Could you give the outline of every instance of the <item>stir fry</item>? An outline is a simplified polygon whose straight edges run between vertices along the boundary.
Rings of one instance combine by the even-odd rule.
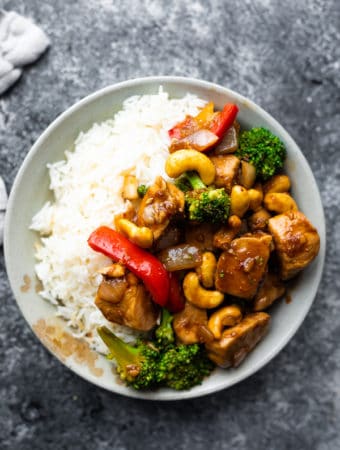
[[[290,193],[291,180],[283,171],[286,150],[280,139],[264,128],[242,130],[237,120],[238,107],[229,103],[220,111],[215,111],[211,101],[194,117],[188,116],[168,132],[171,141],[165,171],[171,182],[158,175],[151,186],[141,185],[133,172],[125,174],[122,195],[128,206],[124,213],[114,217],[112,228],[103,226],[93,231],[88,240],[90,247],[112,259],[113,264],[100,270],[103,278],[96,295],[95,303],[107,320],[143,332],[145,336],[133,346],[124,342],[104,326],[97,331],[108,348],[110,359],[116,360],[117,372],[126,384],[136,389],[152,389],[163,386],[175,389],[188,389],[200,383],[217,366],[224,368],[238,367],[269,330],[270,320],[269,307],[285,295],[288,282],[313,261],[319,251],[319,234],[301,211]]]

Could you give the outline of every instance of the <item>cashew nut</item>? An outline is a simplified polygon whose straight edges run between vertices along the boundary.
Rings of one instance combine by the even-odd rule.
[[[263,199],[263,191],[255,188],[248,190],[249,200],[249,209],[253,211],[255,211],[260,210]]]
[[[113,263],[112,265],[104,267],[98,271],[100,274],[105,275],[111,278],[119,278],[124,276],[125,274],[125,266],[124,266],[119,263]]]
[[[206,155],[195,150],[187,149],[183,149],[171,154],[168,158],[165,165],[165,171],[169,177],[173,178],[177,178],[184,172],[193,170],[198,172],[201,179],[207,185],[212,184],[215,178],[215,174],[216,172],[214,164],[211,161]]]
[[[240,218],[236,215],[230,215],[228,219],[228,226],[230,229],[237,230],[238,233],[241,227],[242,223],[242,222]]]
[[[264,191],[266,194],[271,193],[281,193],[288,192],[291,186],[290,180],[288,176],[286,175],[275,175],[269,179],[264,185]]]
[[[264,208],[260,208],[250,216],[248,220],[248,224],[251,230],[253,231],[257,230],[261,230],[263,231],[267,228],[268,224],[268,220],[269,220],[271,216],[269,212]]]
[[[287,193],[270,193],[265,195],[264,200],[264,205],[269,211],[273,211],[279,214],[284,213],[288,211],[294,210],[298,210],[297,204],[293,198]]]
[[[212,314],[208,321],[208,327],[213,334],[216,340],[221,338],[224,327],[230,327],[234,326],[239,323],[242,319],[242,313],[240,307],[237,305],[229,305],[222,308]]]
[[[215,255],[211,252],[204,252],[202,256],[202,261],[200,266],[198,266],[196,270],[200,280],[204,287],[209,288],[214,286],[215,273],[216,269],[217,263]]]
[[[239,185],[235,185],[232,187],[230,199],[231,201],[231,214],[236,215],[241,218],[245,213],[249,207],[249,205],[250,201],[248,191],[243,186]]]
[[[127,281],[130,286],[136,286],[141,283],[140,282],[140,281],[136,275],[135,276],[132,272],[128,272],[130,273],[127,273],[126,278]]]
[[[186,300],[183,310],[175,314],[173,322],[172,322],[174,331],[177,338],[183,343],[187,345],[198,343],[206,343],[214,340],[214,337],[207,325],[208,324],[207,311],[204,309],[199,308],[187,301]]]
[[[212,291],[204,289],[200,284],[199,279],[197,274],[193,272],[189,272],[185,277],[183,282],[183,286],[184,294],[188,301],[200,308],[208,309],[217,307],[223,302],[224,298],[224,294],[218,291]]]
[[[152,230],[146,227],[139,227],[129,220],[124,218],[120,218],[115,221],[116,228],[119,231],[127,237],[128,237],[130,241],[142,248],[150,248],[153,243],[153,239],[154,239]]]

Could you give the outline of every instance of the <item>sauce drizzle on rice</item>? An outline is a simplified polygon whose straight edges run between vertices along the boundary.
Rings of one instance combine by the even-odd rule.
[[[168,179],[164,171],[165,162],[168,156],[169,138],[167,131],[187,115],[195,115],[206,102],[190,94],[180,99],[170,99],[167,93],[160,88],[158,94],[132,97],[125,101],[122,108],[113,118],[99,124],[95,123],[88,131],[80,133],[75,142],[74,151],[65,151],[65,160],[48,165],[50,180],[50,189],[54,192],[55,202],[47,202],[32,220],[31,229],[37,231],[41,237],[36,246],[36,273],[43,286],[39,294],[56,306],[56,315],[65,319],[72,329],[74,337],[83,337],[92,348],[105,354],[108,350],[94,330],[101,326],[107,326],[126,341],[134,341],[137,333],[125,327],[108,322],[94,304],[93,300],[101,279],[98,270],[111,262],[108,258],[89,249],[86,242],[91,231],[101,225],[113,226],[113,217],[126,209],[126,204],[120,196],[124,175],[128,169],[143,184],[150,184],[158,174]]]

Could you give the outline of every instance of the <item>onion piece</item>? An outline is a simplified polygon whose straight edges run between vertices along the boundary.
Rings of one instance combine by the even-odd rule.
[[[176,246],[170,247],[164,250],[158,254],[158,258],[164,265],[167,270],[171,272],[174,271],[189,269],[197,267],[201,264],[202,259],[202,255],[200,249],[195,246],[187,244],[182,244]]]
[[[138,186],[138,182],[135,176],[133,175],[125,175],[124,178],[123,186],[122,191],[122,195],[123,199],[128,200],[135,200],[139,198],[137,190]]]
[[[237,150],[238,146],[238,133],[236,128],[234,125],[229,128],[220,141],[216,147],[215,146],[214,152],[216,155],[233,153]]]
[[[241,163],[241,169],[239,177],[239,181],[241,185],[247,189],[250,189],[253,185],[256,179],[256,168],[250,163],[246,161],[242,160]]]
[[[177,140],[173,140],[170,147],[170,153],[182,149],[193,149],[199,151],[204,151],[214,146],[219,139],[216,135],[207,129],[201,129],[184,138]]]

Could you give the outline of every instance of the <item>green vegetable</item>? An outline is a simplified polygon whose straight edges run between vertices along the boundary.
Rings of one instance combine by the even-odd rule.
[[[185,175],[181,176],[175,180],[175,186],[179,189],[184,192],[186,192],[192,189],[192,187],[189,181],[187,176],[184,174]]]
[[[192,189],[206,189],[207,187],[203,182],[199,176],[197,172],[193,171],[189,171],[185,173],[185,174],[190,184]]]
[[[173,317],[167,310],[163,308],[161,322],[155,333],[155,340],[151,341],[138,340],[135,346],[126,343],[116,336],[107,327],[100,327],[97,332],[110,350],[109,359],[115,359],[117,366],[117,372],[122,380],[128,385],[137,390],[154,389],[158,387],[169,387],[178,390],[188,389],[202,382],[204,377],[210,374],[215,366],[207,357],[204,347],[197,344],[187,345],[182,344],[176,345],[174,333],[171,325]]]
[[[176,390],[182,390],[189,389],[194,386],[201,384],[204,378],[209,375],[215,366],[207,357],[204,350],[200,345],[196,344],[187,345],[179,344],[181,345],[171,347],[163,354],[159,364],[159,369],[163,376],[163,381],[164,385]]]
[[[207,189],[203,191],[191,191],[185,196],[188,218],[193,221],[199,222],[222,223],[227,221],[229,215],[230,203],[230,199],[224,188],[218,189]]]
[[[155,332],[156,341],[159,348],[166,348],[170,344],[174,343],[175,338],[172,326],[172,322],[173,318],[172,314],[165,308],[162,309],[161,321]]]
[[[194,386],[200,384],[205,376],[208,376],[215,366],[208,358],[203,347],[197,344],[186,345],[182,344],[175,345],[175,337],[172,326],[173,315],[167,309],[163,308],[162,313],[161,322],[155,333],[156,340],[155,344],[160,351],[160,355],[158,367],[158,380],[159,384],[165,386],[178,390],[182,390],[189,389]]]
[[[193,189],[185,193],[185,199],[186,211],[188,219],[196,222],[223,223],[228,219],[230,207],[230,198],[224,188],[216,189],[212,187],[206,187],[196,172],[187,172],[186,176]]]
[[[143,185],[139,185],[137,189],[137,194],[138,192],[139,197],[143,198],[145,195],[148,189],[148,187],[147,186],[142,184]]]
[[[282,168],[286,155],[286,150],[284,145],[278,137],[274,135],[267,129],[261,127],[259,128],[252,128],[251,130],[241,132],[239,140],[239,148],[235,154],[242,159],[247,161],[255,166],[257,175],[265,181]]]
[[[159,356],[158,350],[140,340],[137,343],[135,347],[125,342],[119,338],[106,327],[101,327],[97,330],[99,335],[109,349],[110,353],[107,359],[115,359],[117,366],[117,372],[121,379],[128,385],[130,385],[136,389],[147,389],[154,386],[157,382],[157,368]]]

